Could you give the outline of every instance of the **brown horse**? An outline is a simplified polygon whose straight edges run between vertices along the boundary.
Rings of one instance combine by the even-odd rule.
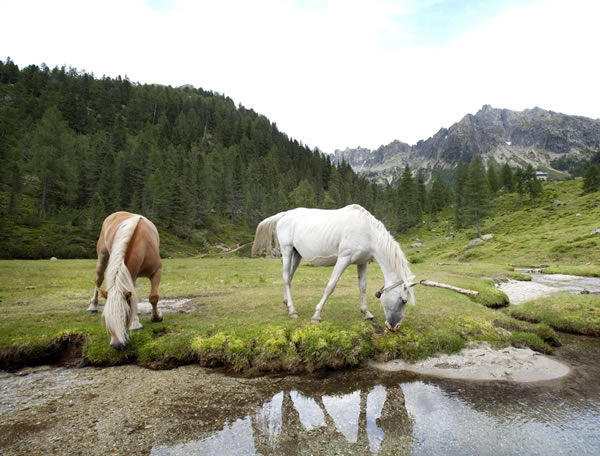
[[[98,293],[102,294],[107,301],[103,311],[103,316],[111,338],[110,346],[118,350],[123,348],[129,343],[128,329],[137,330],[142,328],[137,312],[138,299],[135,288],[136,277],[148,277],[152,283],[149,299],[152,305],[152,322],[162,321],[162,316],[156,307],[159,299],[158,292],[162,268],[159,252],[159,236],[155,225],[145,217],[125,212],[117,212],[110,215],[104,220],[97,244],[97,259],[95,283],[96,287],[87,310],[88,313],[98,313]],[[106,291],[100,289],[106,270]]]

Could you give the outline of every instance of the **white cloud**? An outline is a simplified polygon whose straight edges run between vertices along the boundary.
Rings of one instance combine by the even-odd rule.
[[[599,62],[596,57],[600,31],[595,23],[600,14],[600,3],[591,0],[543,1],[527,6],[513,7],[496,17],[462,33],[452,42],[434,46],[408,46],[411,30],[404,29],[393,19],[410,11],[411,1],[331,1],[300,8],[291,1],[180,1],[152,8],[141,0],[92,2],[70,1],[0,1],[0,13],[4,19],[0,34],[0,58],[11,57],[20,67],[45,62],[50,66],[66,64],[103,76],[128,75],[132,81],[178,85],[189,83],[225,94],[275,121],[281,130],[313,147],[317,146],[331,153],[336,148],[361,146],[373,148],[396,139],[411,143],[426,138],[486,104],[513,109],[540,107],[573,114],[600,117],[600,92],[596,88]]]

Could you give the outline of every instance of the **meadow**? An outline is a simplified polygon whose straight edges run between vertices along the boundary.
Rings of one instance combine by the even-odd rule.
[[[516,195],[503,195],[495,201],[495,216],[484,221],[482,231],[494,237],[469,250],[463,247],[474,236],[472,230],[451,232],[452,215],[449,211],[415,231],[398,239],[418,280],[432,280],[478,291],[479,295],[472,298],[449,290],[418,285],[415,289],[417,305],[408,308],[405,321],[397,333],[384,330],[384,314],[374,293],[384,282],[379,266],[373,262],[368,268],[368,305],[378,323],[364,321],[360,311],[356,267],[348,267],[322,311],[322,324],[310,324],[310,318],[328,280],[332,268],[314,267],[303,262],[294,277],[292,291],[299,318],[290,319],[282,302],[283,288],[280,259],[249,258],[215,251],[210,255],[180,258],[163,253],[163,277],[159,292],[162,298],[188,297],[187,313],[165,313],[162,323],[151,323],[148,315],[140,317],[144,328],[131,334],[131,344],[123,351],[112,350],[100,314],[88,315],[85,311],[93,290],[95,260],[0,260],[0,368],[7,369],[48,362],[65,362],[103,366],[132,363],[160,369],[193,362],[205,366],[222,366],[242,373],[300,372],[361,366],[368,360],[423,359],[440,352],[453,353],[473,342],[486,341],[497,348],[512,345],[550,354],[560,339],[560,331],[600,335],[600,296],[588,295],[560,296],[544,307],[543,300],[507,308],[507,297],[493,285],[508,278],[527,279],[527,274],[515,271],[515,267],[542,267],[551,272],[600,276],[600,235],[591,232],[600,226],[599,194],[580,195],[580,180],[547,185],[541,201],[521,206]],[[140,278],[137,291],[141,298],[148,296],[149,281]],[[563,206],[552,206],[554,199],[562,200]],[[409,247],[417,237],[422,246]]]

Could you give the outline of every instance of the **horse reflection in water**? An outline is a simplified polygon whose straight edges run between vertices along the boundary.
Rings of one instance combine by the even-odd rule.
[[[390,386],[376,385],[365,389],[344,391],[337,388],[330,394],[317,395],[298,389],[280,391],[258,409],[231,423],[225,423],[223,429],[204,439],[192,441],[170,448],[163,446],[153,448],[152,454],[160,456],[179,454],[277,454],[294,455],[335,453],[346,454],[409,454],[412,447],[412,424],[406,411],[404,397],[401,387],[396,383]]]

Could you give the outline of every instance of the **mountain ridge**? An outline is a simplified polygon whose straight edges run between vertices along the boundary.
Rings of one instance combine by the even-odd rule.
[[[570,176],[570,167],[587,158],[600,147],[600,120],[574,115],[568,115],[536,107],[519,111],[492,107],[486,104],[475,114],[467,114],[459,121],[447,128],[443,127],[432,136],[413,145],[397,140],[373,150],[360,147],[334,151],[333,158],[335,163],[346,162],[356,171],[373,180],[391,182],[397,178],[404,166],[408,165],[414,170],[424,170],[429,179],[435,172],[454,168],[459,161],[470,162],[474,156],[480,156],[485,164],[493,163],[500,164],[508,163],[512,167],[531,165],[550,174],[553,178],[564,178]]]

